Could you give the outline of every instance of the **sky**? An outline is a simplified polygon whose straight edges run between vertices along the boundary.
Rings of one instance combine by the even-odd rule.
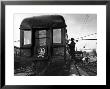
[[[68,39],[73,38],[77,39],[77,38],[81,39],[79,38],[83,37],[83,39],[97,39],[97,15],[95,14],[60,14],[58,15],[62,15],[64,18],[67,25],[66,30],[67,28]],[[29,17],[42,15],[46,15],[45,14],[18,14],[14,14],[14,41],[16,41],[20,39],[20,25],[23,19]],[[96,50],[96,40],[79,40],[76,44],[78,50],[81,50],[85,45],[86,47],[86,49],[95,48]],[[20,44],[16,42],[15,46],[16,45],[18,45]],[[46,16],[47,15],[48,15],[47,13]]]
[[[82,37],[87,35],[92,34],[97,32],[97,15],[95,14],[73,14],[71,15],[64,15],[65,20],[67,25],[67,29],[69,38],[74,37],[72,38],[77,38]]]

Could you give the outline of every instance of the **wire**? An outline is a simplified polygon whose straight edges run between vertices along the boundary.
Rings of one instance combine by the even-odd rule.
[[[86,37],[88,37],[92,35],[92,36],[97,34],[98,33],[95,33],[91,34],[81,37],[75,39],[82,39]]]

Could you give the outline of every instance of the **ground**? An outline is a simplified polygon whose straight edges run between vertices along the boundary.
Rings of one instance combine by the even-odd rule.
[[[55,62],[51,63],[53,62],[40,61],[38,62],[36,62],[36,65],[34,62],[24,63],[20,63],[23,65],[21,66],[17,68],[16,68],[14,72],[15,72],[15,76],[96,76],[97,74],[97,64],[98,63],[94,62],[87,63],[79,62],[75,64],[72,60],[70,63],[66,64],[64,63],[66,62],[61,62],[59,61]]]

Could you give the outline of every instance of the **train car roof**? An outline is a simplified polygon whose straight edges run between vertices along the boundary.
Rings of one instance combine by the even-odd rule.
[[[28,30],[27,29],[31,30],[33,28],[59,28],[66,27],[66,24],[64,19],[63,16],[59,15],[44,15],[42,16],[36,16],[28,18],[26,18],[22,21],[20,26],[20,30],[26,30],[24,29]]]

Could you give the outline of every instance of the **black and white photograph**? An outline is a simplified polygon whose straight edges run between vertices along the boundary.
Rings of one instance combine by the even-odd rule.
[[[106,78],[106,5],[71,5],[65,4],[63,5],[59,3],[54,5],[44,3],[40,4],[41,3],[35,3],[38,5],[7,5],[5,8],[5,49],[5,77],[6,85],[88,85],[105,84]]]
[[[97,14],[46,14],[30,14],[20,13],[22,14],[17,13],[19,14],[14,14],[14,76],[97,76]]]

